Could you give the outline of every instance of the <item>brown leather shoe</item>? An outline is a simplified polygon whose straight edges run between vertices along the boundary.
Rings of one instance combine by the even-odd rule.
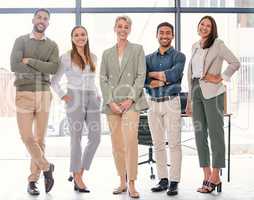
[[[40,194],[39,190],[36,185],[36,184],[37,183],[32,181],[28,183],[27,191],[30,195],[35,196],[39,195]]]
[[[54,166],[53,164],[50,164],[49,169],[48,171],[44,171],[43,174],[44,174],[44,178],[45,190],[47,194],[52,188],[54,184],[54,180],[53,176]]]

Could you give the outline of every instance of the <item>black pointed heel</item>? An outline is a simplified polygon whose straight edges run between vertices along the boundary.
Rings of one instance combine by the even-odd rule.
[[[81,193],[90,193],[90,189],[89,191],[86,187],[84,188],[80,188],[76,183],[73,176],[70,175],[68,179],[69,183],[70,182],[74,181],[74,191],[77,191]]]
[[[90,189],[89,191],[86,187],[84,188],[80,188],[76,183],[74,179],[74,190],[79,192],[82,193],[90,193]]]
[[[216,183],[218,184],[215,184],[211,182],[209,182],[209,184],[207,188],[207,193],[211,193],[212,192],[216,189],[217,189],[217,192],[220,193],[222,192],[222,182]]]
[[[69,182],[72,182],[73,180],[73,176],[70,175],[68,179]]]
[[[220,193],[222,192],[222,184],[221,181],[218,185],[217,183],[217,192]]]

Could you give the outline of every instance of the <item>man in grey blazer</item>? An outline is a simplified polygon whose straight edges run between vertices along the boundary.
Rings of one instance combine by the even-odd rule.
[[[143,90],[146,72],[145,67],[145,58],[143,49],[141,45],[130,43],[127,39],[131,29],[131,19],[127,16],[120,16],[116,18],[114,30],[117,37],[117,44],[110,48],[104,51],[101,64],[100,78],[100,82],[103,98],[103,111],[107,116],[109,126],[111,133],[112,144],[114,160],[116,165],[117,171],[120,178],[120,186],[113,191],[113,194],[120,194],[127,190],[126,176],[128,183],[128,188],[129,196],[133,198],[139,198],[139,194],[135,188],[135,181],[137,177],[138,145],[137,137],[139,120],[139,112],[147,108],[147,105]]]

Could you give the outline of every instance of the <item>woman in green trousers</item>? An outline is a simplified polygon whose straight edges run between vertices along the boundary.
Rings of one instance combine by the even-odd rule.
[[[222,40],[218,39],[217,26],[215,20],[210,16],[204,16],[200,21],[198,25],[198,33],[200,37],[199,41],[193,44],[192,49],[192,55],[189,63],[188,74],[188,83],[189,89],[188,102],[186,108],[186,113],[190,115],[192,114],[195,133],[195,137],[199,160],[200,167],[203,169],[204,177],[202,187],[197,190],[199,192],[206,193],[210,193],[217,188],[217,192],[221,192],[222,186],[219,174],[220,169],[225,167],[225,153],[224,130],[223,113],[224,115],[224,99],[225,87],[222,82],[223,80],[228,81],[235,72],[239,69],[240,65],[238,60],[231,51],[227,48]],[[222,73],[222,66],[224,59],[228,64],[227,68]],[[212,162],[210,165],[210,152],[208,142],[208,137],[209,135],[212,157]]]

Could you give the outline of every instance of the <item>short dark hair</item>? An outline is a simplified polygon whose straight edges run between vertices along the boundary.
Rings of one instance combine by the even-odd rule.
[[[48,9],[44,8],[38,8],[40,9],[36,9],[34,13],[34,17],[35,16],[39,13],[37,12],[43,12],[47,13],[50,18],[50,13]]]
[[[209,16],[205,16],[203,17],[202,17],[198,24],[198,26],[199,26],[201,22],[205,19],[208,19],[211,23],[212,27],[211,25],[211,32],[208,36],[207,40],[204,43],[203,47],[202,47],[203,49],[208,48],[210,48],[214,42],[217,37],[218,39],[218,35],[216,22],[213,17]]]
[[[157,27],[156,35],[157,34],[158,34],[159,29],[164,26],[165,26],[169,27],[172,31],[172,32],[174,36],[174,29],[173,25],[167,22],[162,22],[164,23],[160,23]]]

